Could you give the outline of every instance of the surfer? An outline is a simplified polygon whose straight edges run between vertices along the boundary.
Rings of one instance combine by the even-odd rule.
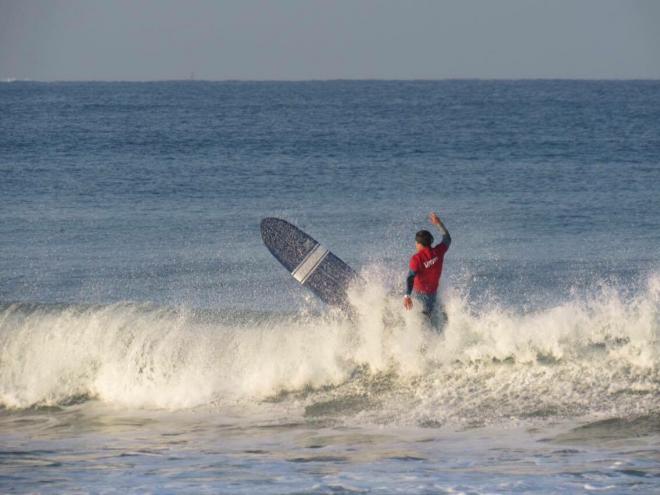
[[[439,285],[443,267],[444,256],[451,243],[451,237],[445,226],[435,212],[429,213],[429,219],[442,233],[442,241],[434,247],[432,246],[434,238],[428,230],[420,230],[416,235],[416,253],[411,257],[404,298],[404,307],[408,310],[413,309],[413,298],[422,304],[422,312],[431,320],[436,301],[436,293]]]

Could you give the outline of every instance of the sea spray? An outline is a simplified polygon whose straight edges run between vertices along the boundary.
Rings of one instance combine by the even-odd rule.
[[[403,311],[398,297],[388,295],[378,276],[366,274],[367,286],[351,294],[356,308],[351,318],[338,313],[259,316],[200,313],[188,308],[165,308],[127,303],[104,306],[11,304],[0,307],[0,401],[4,408],[65,405],[73,401],[93,399],[123,407],[181,409],[204,406],[218,409],[238,405],[255,408],[275,397],[287,397],[316,416],[340,414],[357,421],[409,424],[484,423],[519,418],[578,415],[632,415],[649,413],[660,408],[659,328],[658,323],[658,277],[651,277],[646,288],[627,300],[613,288],[602,289],[587,299],[571,299],[557,306],[529,313],[499,306],[475,308],[457,290],[450,287],[444,296],[448,322],[441,333],[429,327],[418,313]]]

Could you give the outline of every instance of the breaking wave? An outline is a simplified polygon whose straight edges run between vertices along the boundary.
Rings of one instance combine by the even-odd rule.
[[[441,333],[427,326],[421,315],[400,309],[400,299],[390,297],[378,277],[371,277],[366,287],[351,294],[356,313],[350,319],[341,314],[216,312],[125,303],[102,306],[10,304],[0,306],[0,407],[10,410],[44,406],[63,406],[92,399],[120,407],[179,409],[202,407],[222,409],[240,406],[245,413],[265,407],[298,410],[308,418],[340,418],[344,421],[433,425],[449,423],[480,424],[513,419],[566,416],[629,417],[652,413],[660,408],[660,277],[655,276],[634,297],[606,287],[589,297],[574,297],[551,308],[529,312],[494,305],[484,308],[473,308],[457,289],[444,294],[448,322]]]

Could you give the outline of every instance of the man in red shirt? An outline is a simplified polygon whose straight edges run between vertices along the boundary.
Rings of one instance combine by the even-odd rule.
[[[433,247],[433,237],[429,231],[423,230],[416,233],[416,253],[411,257],[409,266],[410,270],[407,279],[407,288],[404,297],[404,307],[409,311],[413,306],[413,299],[411,295],[422,304],[422,312],[431,319],[436,300],[436,293],[439,285],[442,272],[444,257],[451,243],[451,236],[443,223],[433,211],[429,216],[431,223],[437,226],[443,235],[441,242]]]

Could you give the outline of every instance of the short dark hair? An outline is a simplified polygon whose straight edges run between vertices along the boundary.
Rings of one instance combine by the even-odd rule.
[[[432,235],[429,231],[425,230],[422,230],[418,231],[415,237],[416,241],[420,244],[425,247],[430,247],[432,244],[434,239]]]

